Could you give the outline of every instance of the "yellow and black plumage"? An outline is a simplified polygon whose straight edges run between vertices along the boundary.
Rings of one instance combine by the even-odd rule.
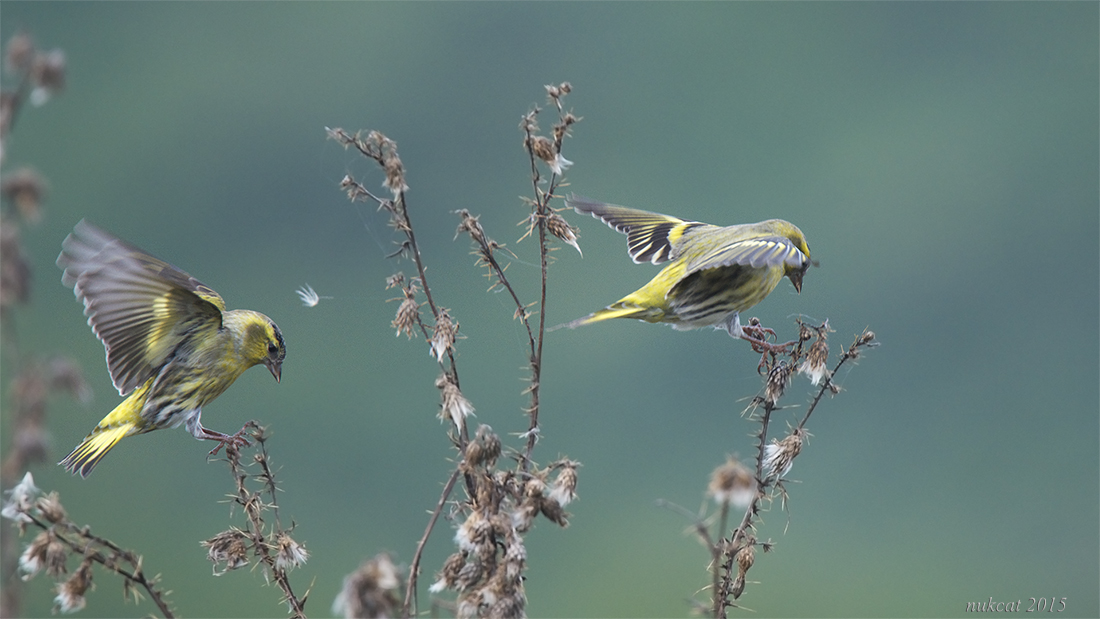
[[[760,302],[774,289],[783,277],[788,278],[800,293],[804,274],[811,264],[809,248],[802,231],[787,221],[776,219],[755,223],[722,227],[596,201],[572,194],[565,203],[579,213],[592,215],[628,237],[628,251],[634,262],[670,263],[646,285],[602,310],[563,325],[572,328],[612,318],[631,318],[652,322],[668,323],[678,330],[711,326],[727,330],[730,334],[763,346],[762,340],[744,333],[739,321],[739,314]]]
[[[209,430],[201,425],[201,408],[226,390],[247,368],[263,363],[279,382],[286,351],[281,331],[268,316],[249,310],[227,310],[219,294],[181,270],[117,238],[83,220],[65,240],[57,264],[64,272],[61,282],[73,288],[77,298],[83,302],[89,325],[106,348],[107,364],[114,386],[127,398],[106,416],[60,464],[70,471],[86,477],[110,449],[124,437],[182,424],[197,438],[239,445],[248,444],[241,431],[232,436]]]

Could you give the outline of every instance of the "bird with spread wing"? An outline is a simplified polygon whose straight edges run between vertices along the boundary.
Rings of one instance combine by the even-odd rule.
[[[269,317],[251,310],[227,310],[220,295],[181,270],[142,251],[83,220],[65,240],[57,264],[64,272],[62,280],[84,304],[89,325],[105,346],[107,364],[114,385],[126,399],[107,415],[60,464],[85,478],[121,438],[183,424],[196,438],[219,441],[214,453],[223,445],[246,446],[245,428],[231,436],[205,428],[201,422],[201,408],[219,396],[248,368],[262,363],[279,382],[286,351],[282,333]]]
[[[767,330],[739,323],[739,314],[760,302],[772,292],[785,276],[800,293],[804,274],[811,264],[810,253],[805,237],[799,228],[784,220],[773,219],[757,223],[722,227],[596,201],[572,194],[565,204],[582,214],[589,214],[627,236],[628,252],[634,262],[669,263],[648,284],[605,308],[561,326],[572,328],[612,318],[632,318],[654,323],[668,323],[677,329],[684,330],[710,326],[726,330],[733,337],[747,340],[760,352],[781,348],[764,340]]]

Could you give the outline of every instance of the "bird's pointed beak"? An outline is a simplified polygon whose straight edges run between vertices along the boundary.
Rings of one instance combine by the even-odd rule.
[[[800,272],[791,273],[790,278],[796,290],[796,292],[800,294],[802,286],[803,280],[803,272],[799,271]]]
[[[277,361],[264,361],[265,366],[269,369],[271,373],[277,382],[281,382],[281,362]]]

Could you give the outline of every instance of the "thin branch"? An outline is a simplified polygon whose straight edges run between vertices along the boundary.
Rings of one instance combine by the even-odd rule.
[[[461,471],[461,467],[456,467],[446,483],[435,508],[422,536],[418,543],[410,568],[402,610],[402,616],[407,618],[417,613],[416,584],[418,579],[423,551],[434,527],[444,507]]]

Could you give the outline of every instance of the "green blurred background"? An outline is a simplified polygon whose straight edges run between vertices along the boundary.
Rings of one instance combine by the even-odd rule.
[[[423,344],[394,337],[384,277],[413,264],[384,258],[394,238],[381,213],[347,201],[337,184],[349,172],[381,191],[377,168],[325,138],[324,126],[379,130],[397,141],[408,172],[410,206],[435,296],[460,321],[459,371],[478,418],[503,435],[523,431],[525,336],[507,297],[489,292],[450,211],[466,207],[518,255],[508,271],[526,301],[536,301],[537,245],[519,238],[531,181],[518,127],[521,114],[545,102],[543,85],[568,80],[575,89],[566,101],[583,119],[566,145],[568,191],[721,225],[784,217],[805,230],[816,260],[800,296],[785,282],[751,314],[790,335],[796,314],[832,321],[834,350],[869,326],[883,344],[836,378],[846,390],[814,413],[811,441],[791,472],[789,516],[775,503],[758,533],[777,542],[776,553],[759,556],[742,603],[764,616],[961,616],[968,601],[1067,597],[1065,616],[1098,616],[1098,193],[1098,5],[1094,3],[520,3],[32,3],[3,1],[1,36],[27,29],[42,48],[63,47],[68,59],[67,90],[42,108],[24,110],[8,143],[5,169],[31,163],[50,180],[45,218],[23,235],[35,274],[32,304],[14,315],[23,354],[67,353],[80,361],[96,393],[90,407],[59,397],[50,402],[51,457],[60,460],[117,401],[97,342],[53,264],[64,237],[83,216],[180,266],[220,292],[230,307],[263,310],[281,325],[290,349],[280,386],[259,368],[205,410],[206,425],[230,432],[252,417],[270,426],[282,509],[313,556],[292,578],[300,590],[314,584],[307,612],[325,617],[346,573],[382,549],[408,563],[450,467],[451,452],[437,414],[436,367]],[[566,531],[542,521],[527,537],[529,613],[535,616],[684,616],[691,594],[708,583],[706,552],[657,498],[698,509],[711,471],[730,453],[750,454],[752,425],[737,415],[759,388],[755,355],[720,332],[689,332],[622,320],[546,336],[541,461],[565,455],[583,462],[572,524]],[[178,429],[125,440],[86,481],[47,465],[33,471],[40,487],[58,492],[73,519],[144,555],[184,617],[280,617],[279,593],[246,569],[215,578],[199,542],[228,527],[231,480],[222,463],[205,463],[205,447]],[[590,218],[566,214],[580,228],[583,259],[568,247],[554,254],[546,321],[555,325],[598,309],[648,280],[658,269],[629,262],[622,237]],[[85,616],[138,616],[154,608],[122,604],[117,578],[100,573]],[[424,564],[426,585],[454,546],[446,523],[433,535]],[[49,616],[53,594],[41,575],[27,585],[27,615]],[[307,282],[330,299],[305,309],[293,291]],[[4,406],[18,362],[8,350],[3,365]],[[802,405],[810,388],[801,378],[787,399]]]

